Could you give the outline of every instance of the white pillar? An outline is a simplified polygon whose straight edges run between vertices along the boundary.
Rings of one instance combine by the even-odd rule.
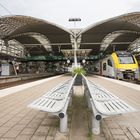
[[[96,135],[100,134],[100,120],[97,120],[93,114],[92,117],[92,133]]]
[[[67,118],[68,120],[67,113],[66,115],[65,113],[63,118],[60,118],[60,132],[62,133],[66,133],[68,131],[67,128]]]
[[[76,68],[77,66],[77,54],[76,56],[77,47],[76,36],[74,39],[74,62]]]

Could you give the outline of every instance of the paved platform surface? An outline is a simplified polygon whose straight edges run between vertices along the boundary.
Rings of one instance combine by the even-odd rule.
[[[55,135],[56,135],[57,129],[58,131],[59,122],[58,118],[54,117],[50,117],[47,113],[31,109],[32,108],[27,108],[27,105],[36,99],[41,96],[47,91],[48,91],[59,83],[64,81],[70,78],[69,76],[63,76],[43,83],[23,90],[4,97],[0,98],[0,140],[30,140],[28,139],[35,140],[45,140],[45,139],[49,140],[53,140]]]
[[[137,109],[137,112],[131,113],[126,114],[113,117],[107,118],[102,121],[101,126],[102,134],[104,134],[106,140],[140,140],[140,94],[139,87],[140,85],[132,84],[130,85],[129,83],[121,81],[117,81],[113,79],[109,79],[97,76],[92,76],[87,78],[94,82],[101,85],[115,95],[129,104],[133,107]]]
[[[90,119],[91,111],[87,107],[83,96],[82,87],[77,87],[75,90],[75,96],[80,96],[77,102],[74,98],[73,106],[68,109],[69,118],[69,122],[68,124],[69,128],[69,132],[66,136],[62,135],[62,136],[58,133],[59,127],[59,119],[56,117],[49,116],[47,113],[32,109],[27,107],[30,103],[58,84],[70,78],[70,76],[64,76],[54,79],[50,80],[34,86],[0,98],[0,140],[80,140],[111,140],[140,140],[140,94],[139,90],[135,90],[134,88],[130,88],[126,86],[113,82],[104,78],[102,78],[95,76],[89,77],[87,78],[101,85],[117,96],[138,110],[137,112],[127,114],[113,117],[105,119],[101,122],[101,134],[98,136],[92,136],[90,130],[91,121]],[[78,111],[78,116],[77,114]]]

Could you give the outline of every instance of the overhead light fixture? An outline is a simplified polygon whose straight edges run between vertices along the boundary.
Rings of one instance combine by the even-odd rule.
[[[74,29],[76,26],[76,22],[81,21],[81,18],[69,18],[69,22],[74,22]]]

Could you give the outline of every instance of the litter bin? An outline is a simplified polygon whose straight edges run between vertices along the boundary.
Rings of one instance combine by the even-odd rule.
[[[82,75],[77,75],[77,77],[76,77],[74,85],[78,86],[82,85]]]

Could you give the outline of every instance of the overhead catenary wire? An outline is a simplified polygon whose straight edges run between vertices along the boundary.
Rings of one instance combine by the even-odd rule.
[[[4,9],[11,15],[12,15],[12,12],[2,4],[0,2],[0,6]]]

